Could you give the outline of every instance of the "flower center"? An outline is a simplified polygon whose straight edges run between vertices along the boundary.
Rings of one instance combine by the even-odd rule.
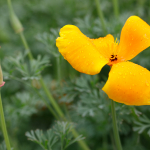
[[[109,63],[106,65],[112,66],[114,64],[118,63],[118,56],[114,54],[110,55],[109,59]]]
[[[111,55],[110,60],[112,62],[117,61],[117,55]]]

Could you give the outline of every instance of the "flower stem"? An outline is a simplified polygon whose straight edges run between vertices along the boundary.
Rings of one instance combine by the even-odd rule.
[[[113,125],[113,129],[115,140],[116,145],[117,149],[118,150],[122,150],[122,146],[120,140],[118,129],[116,117],[115,107],[115,103],[112,99],[111,102],[111,109],[112,115]]]
[[[8,135],[6,126],[5,122],[5,118],[4,115],[2,102],[1,95],[1,88],[0,91],[0,110],[1,124],[3,133],[6,145],[7,149],[7,150],[11,150],[11,148]]]
[[[118,0],[113,0],[114,13],[117,19],[119,17],[119,13]]]
[[[8,5],[10,13],[14,12],[13,11],[13,9],[11,4],[11,0],[7,0]]]
[[[24,36],[23,32],[21,32],[19,33],[22,41],[25,48],[25,50],[26,50],[30,60],[34,59],[33,58],[32,54],[26,40]]]
[[[100,1],[99,0],[95,0],[96,5],[98,14],[99,17],[102,25],[103,30],[105,35],[107,34],[107,32],[104,20],[103,13],[101,9]]]

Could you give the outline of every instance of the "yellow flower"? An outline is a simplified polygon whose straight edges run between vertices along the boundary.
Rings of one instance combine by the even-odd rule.
[[[123,103],[127,105],[150,105],[150,72],[146,69],[138,65],[128,61],[135,57],[138,54],[145,49],[150,46],[150,26],[140,18],[136,16],[130,16],[127,20],[123,28],[122,29],[120,39],[120,43],[114,40],[114,38],[110,33],[105,37],[101,37],[97,39],[91,39],[85,36],[79,29],[79,28],[73,25],[67,25],[60,29],[60,37],[57,38],[56,43],[57,48],[58,47],[59,51],[67,61],[71,64],[73,68],[80,72],[87,74],[93,75],[99,73],[103,66],[107,64],[107,65],[112,66],[109,75],[108,79],[102,90],[106,92],[109,97],[116,102]]]

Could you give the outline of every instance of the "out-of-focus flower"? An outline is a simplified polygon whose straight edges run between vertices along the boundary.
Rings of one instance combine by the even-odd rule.
[[[109,97],[113,100],[117,102],[123,103],[127,105],[150,105],[150,72],[146,69],[138,65],[128,61],[135,57],[138,54],[145,49],[150,46],[150,26],[143,20],[136,16],[130,16],[127,20],[123,28],[122,29],[120,39],[120,44],[110,33],[105,37],[101,37],[97,39],[91,39],[85,36],[76,26],[72,25],[67,25],[60,29],[60,37],[57,38],[56,43],[57,48],[58,47],[59,51],[67,61],[71,64],[73,68],[80,72],[87,74],[93,75],[99,73],[103,66],[107,64],[107,65],[112,66],[109,75],[108,79],[102,90],[106,92]]]

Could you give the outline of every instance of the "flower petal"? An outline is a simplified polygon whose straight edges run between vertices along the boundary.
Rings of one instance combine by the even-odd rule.
[[[101,54],[107,59],[109,60],[109,63],[106,64],[112,66],[112,65],[119,62],[116,54],[117,54],[118,46],[117,39],[115,40],[117,41],[115,41],[113,36],[110,34],[106,35],[108,36],[97,38],[99,39],[91,39],[92,43],[94,44],[96,48],[99,52]],[[117,59],[114,61],[112,61],[112,57],[114,56],[115,58],[115,55]]]
[[[113,52],[114,49],[113,47],[115,44],[114,37],[110,34],[106,35],[108,36],[97,38],[99,39],[91,39],[91,40],[96,47],[99,52],[100,53],[106,58],[111,58],[109,57],[113,54],[114,50]]]
[[[71,64],[73,68],[80,72],[92,75],[99,73],[103,66],[108,63],[108,60],[103,57],[97,50],[96,48],[88,37],[85,36],[79,29],[79,28],[73,25],[67,25],[60,29],[60,37],[57,38],[56,43],[57,48],[58,46],[59,51],[67,61]]]
[[[140,18],[136,16],[132,16],[128,18],[123,28],[122,28],[120,40],[118,55],[118,58],[122,60],[120,61],[129,60],[133,58],[138,54],[145,49],[150,46],[150,26],[144,21]]]
[[[109,98],[117,102],[126,104],[127,105],[150,105],[150,71],[149,71],[141,66],[138,65],[131,62],[122,62],[120,63],[114,64],[111,69],[108,80],[104,86],[102,90],[105,91]]]

